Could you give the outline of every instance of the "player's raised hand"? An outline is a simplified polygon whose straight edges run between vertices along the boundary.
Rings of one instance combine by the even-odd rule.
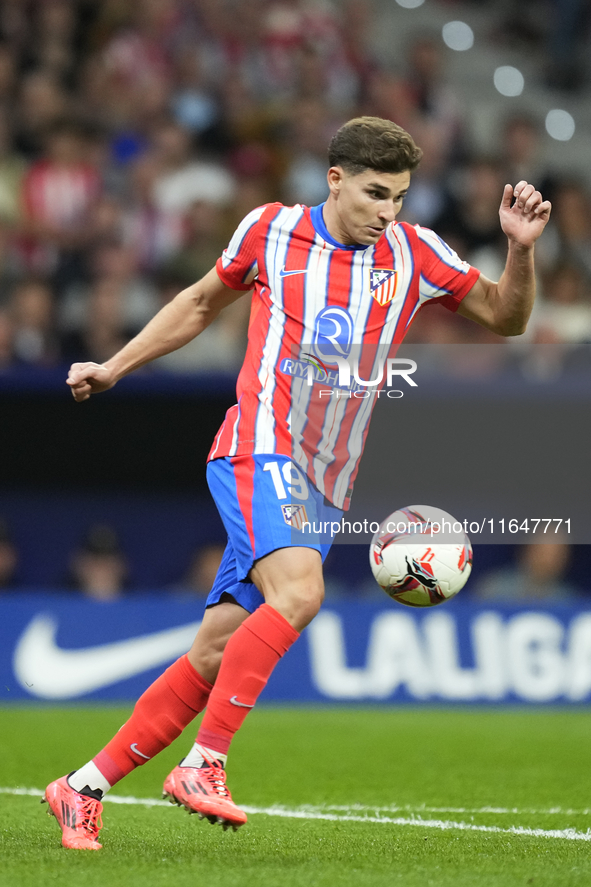
[[[514,187],[508,184],[505,186],[499,212],[500,220],[502,229],[508,238],[526,247],[531,247],[541,234],[549,219],[551,210],[551,202],[543,200],[541,193],[532,185],[525,181],[521,181]]]
[[[107,390],[115,384],[117,380],[110,369],[103,365],[91,362],[84,363],[74,363],[70,369],[66,384],[70,386],[74,399],[78,402],[86,400],[93,394]]]

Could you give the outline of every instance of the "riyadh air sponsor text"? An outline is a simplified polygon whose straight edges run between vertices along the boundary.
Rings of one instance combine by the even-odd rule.
[[[368,397],[372,394],[378,395],[402,397],[403,391],[393,388],[394,382],[402,380],[411,387],[417,387],[417,383],[411,377],[417,370],[416,362],[406,358],[390,358],[380,362],[374,378],[366,380],[360,377],[359,361],[334,355],[332,359],[338,366],[332,367],[320,363],[311,356],[299,358],[284,358],[280,364],[280,371],[285,374],[306,380],[306,384],[310,387],[317,383],[328,388],[326,392],[321,391],[319,396],[332,396],[334,392],[339,396],[347,396]]]

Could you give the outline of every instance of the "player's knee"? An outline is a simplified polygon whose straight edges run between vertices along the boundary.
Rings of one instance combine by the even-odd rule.
[[[191,663],[200,676],[212,684],[215,683],[220,667],[223,653],[223,650],[213,649],[204,650],[202,649],[195,653],[189,656]]]
[[[188,654],[190,663],[201,676],[210,683],[214,683],[220,668],[223,654],[227,640],[225,637],[223,641],[195,644]]]
[[[300,630],[308,624],[317,614],[321,606],[324,599],[324,587],[323,583],[312,583],[298,589],[292,596],[291,604],[298,623],[298,630]]]
[[[297,631],[301,631],[316,615],[324,599],[324,585],[320,555],[316,550],[303,547],[280,549],[263,558],[256,564],[251,573],[252,580],[263,594],[265,601],[278,611]]]
[[[231,636],[248,615],[247,611],[233,603],[224,602],[206,610],[200,629],[188,654],[189,661],[198,673],[210,683],[214,683],[218,673],[225,648]]]

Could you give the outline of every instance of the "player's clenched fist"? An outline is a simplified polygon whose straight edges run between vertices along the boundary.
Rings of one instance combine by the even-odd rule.
[[[84,363],[74,363],[70,369],[66,384],[70,386],[74,399],[78,402],[87,400],[91,394],[102,392],[112,387],[117,380],[110,369],[103,365],[91,362]]]

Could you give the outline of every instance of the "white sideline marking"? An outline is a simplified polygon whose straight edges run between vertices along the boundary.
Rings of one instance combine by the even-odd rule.
[[[376,815],[381,812],[390,813],[402,812],[419,814],[426,813],[490,814],[539,815],[591,815],[591,808],[574,809],[555,806],[550,808],[528,808],[483,806],[477,808],[455,807],[435,807],[423,805],[414,806],[406,805],[371,806],[355,804],[349,805],[325,805],[321,807],[309,805],[302,805],[297,812],[321,813],[326,812],[361,813],[366,812]],[[169,806],[169,801],[151,798],[138,798],[130,796],[120,796],[109,794],[104,799],[116,804],[123,804],[153,806]],[[9,787],[0,787],[0,793],[18,795],[41,796],[43,792],[39,789]],[[260,808],[249,808],[252,813]],[[283,809],[274,806],[274,810]]]
[[[395,805],[374,807],[352,804],[354,805],[326,805],[321,808],[307,807],[301,809],[339,811],[372,811],[376,813],[379,811],[388,812],[427,813],[487,814],[546,815],[563,814],[561,815],[591,815],[591,808],[578,809],[557,807],[547,808],[510,808],[490,806],[484,806],[476,808],[456,807],[435,807],[423,805]]]
[[[591,812],[590,810],[562,810],[558,808],[534,811],[515,808],[502,808],[484,807],[476,809],[460,808],[409,808],[390,807],[386,808],[365,807],[361,805],[317,807],[305,807],[293,809],[276,806],[264,808],[241,805],[246,813],[254,815],[260,814],[284,818],[386,824],[432,828],[440,830],[457,830],[520,835],[591,842],[591,829],[581,833],[574,828],[545,830],[518,826],[503,827],[442,820],[422,819],[419,815],[408,818],[377,815],[379,810],[394,812],[399,810],[425,812],[433,809],[469,813],[536,813],[540,814],[557,813],[580,815]],[[108,794],[105,798],[105,802],[127,805],[160,806],[172,806],[165,800]],[[42,797],[43,791],[35,788],[0,787],[0,794],[20,795]],[[343,812],[333,813],[329,810],[338,810]],[[367,815],[361,815],[361,811],[367,811]]]

